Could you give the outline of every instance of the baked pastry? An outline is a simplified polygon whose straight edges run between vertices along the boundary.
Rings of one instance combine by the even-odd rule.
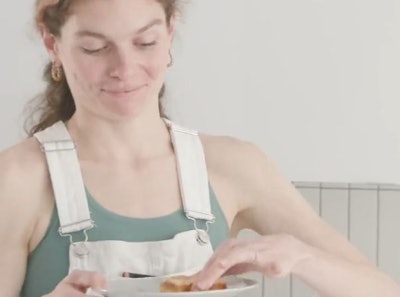
[[[160,288],[160,292],[187,292],[192,291],[193,283],[193,277],[189,276],[188,276],[178,275],[180,276],[175,276],[168,278],[161,283]],[[218,279],[209,290],[219,290],[226,289],[227,287],[226,282],[222,279]]]

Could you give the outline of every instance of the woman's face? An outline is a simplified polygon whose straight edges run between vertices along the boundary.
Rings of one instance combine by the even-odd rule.
[[[112,119],[130,118],[146,110],[152,112],[157,111],[158,103],[158,93],[164,81],[165,71],[170,60],[169,53],[173,32],[173,28],[167,25],[163,8],[160,3],[153,0],[86,0],[74,2],[72,12],[61,31],[61,37],[56,40],[54,48],[55,56],[61,63],[76,104],[78,113],[89,113]]]

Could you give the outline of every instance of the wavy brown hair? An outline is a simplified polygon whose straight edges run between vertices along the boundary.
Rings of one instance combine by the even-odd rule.
[[[55,82],[52,77],[52,63],[50,62],[44,67],[43,78],[47,85],[44,92],[30,102],[27,107],[29,115],[25,122],[25,130],[29,136],[50,126],[58,121],[68,121],[76,111],[75,103],[65,76],[63,76],[61,81]],[[72,4],[76,1],[85,1],[83,0],[36,0],[35,11],[35,21],[36,27],[39,32],[46,30],[55,37],[60,37],[62,27],[65,23],[70,13]],[[172,18],[176,15],[179,10],[178,5],[179,0],[153,0],[160,3],[164,9],[166,17],[167,25],[170,25]],[[161,117],[167,117],[164,109],[162,100],[165,90],[165,85],[163,85],[159,93],[159,108]]]

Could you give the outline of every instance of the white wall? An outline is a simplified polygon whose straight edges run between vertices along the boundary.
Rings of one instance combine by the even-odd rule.
[[[32,98],[40,91],[42,86],[41,73],[41,67],[45,60],[45,54],[40,42],[39,37],[33,27],[33,10],[34,0],[16,1],[8,0],[2,2],[0,12],[0,24],[1,48],[0,63],[1,67],[0,76],[0,149],[8,146],[14,143],[23,136],[22,124],[23,122],[22,112],[25,103]]]
[[[174,119],[183,124],[213,134],[227,134],[254,142],[275,159],[286,176],[292,180],[364,182],[399,182],[400,178],[400,74],[400,0],[337,0],[333,1],[313,0],[287,0],[275,1],[253,0],[191,0],[184,12],[183,26],[179,27],[174,50],[175,64],[168,74],[168,103]],[[40,67],[43,63],[43,52],[39,47],[39,42],[30,27],[31,0],[23,7],[19,1],[7,0],[0,12],[2,23],[0,33],[3,37],[0,80],[1,84],[0,119],[0,148],[8,146],[21,136],[21,120],[19,116],[23,103],[41,87]]]

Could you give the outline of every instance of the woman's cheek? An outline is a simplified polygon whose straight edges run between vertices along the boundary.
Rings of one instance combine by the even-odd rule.
[[[104,74],[105,68],[101,62],[99,61],[95,61],[91,59],[92,60],[85,60],[79,61],[75,65],[75,69],[74,73],[75,78],[81,82],[95,82],[99,80]]]
[[[169,55],[165,55],[165,54],[164,50],[162,53],[160,53],[153,58],[149,64],[149,67],[153,77],[157,77],[157,78],[161,76],[163,77],[166,70],[167,66],[170,61]]]

